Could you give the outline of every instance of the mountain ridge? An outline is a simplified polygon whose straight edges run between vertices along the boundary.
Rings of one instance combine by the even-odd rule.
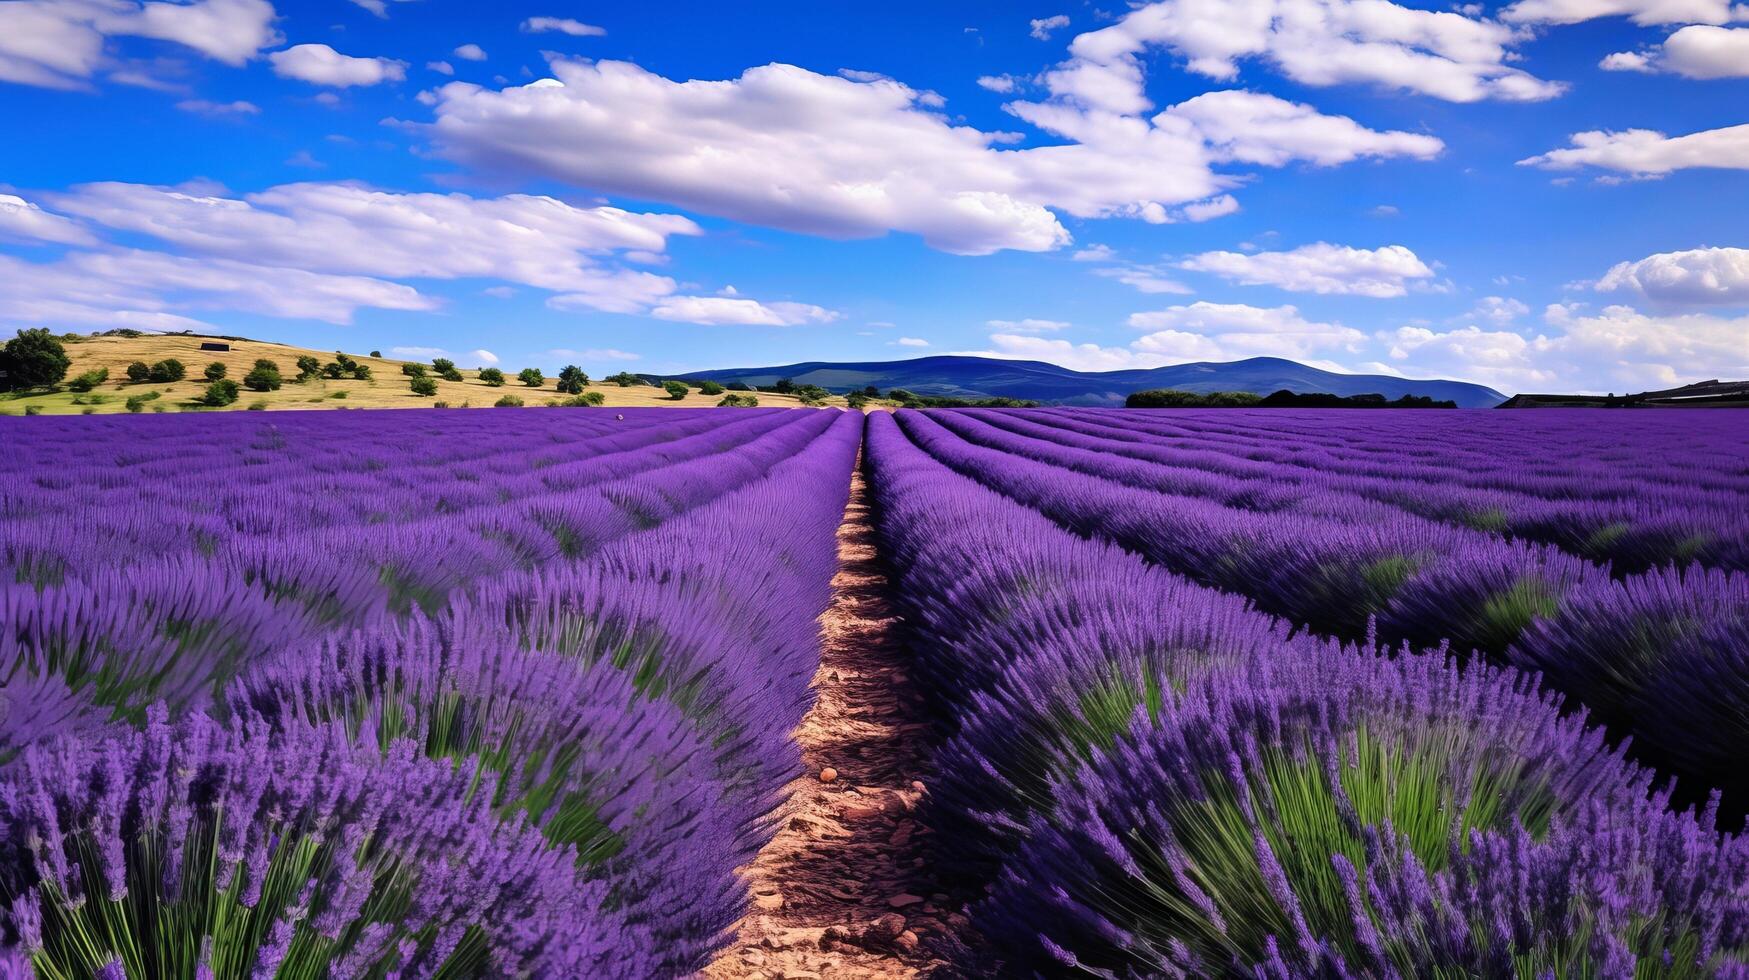
[[[755,386],[770,385],[785,376],[797,384],[815,384],[838,393],[871,385],[884,391],[897,387],[919,394],[969,398],[1010,397],[1064,405],[1121,406],[1127,395],[1140,390],[1173,388],[1201,393],[1226,390],[1267,394],[1282,389],[1343,395],[1378,393],[1392,399],[1410,394],[1454,401],[1463,408],[1489,408],[1506,400],[1506,395],[1480,384],[1437,379],[1408,379],[1385,375],[1347,375],[1315,368],[1284,358],[1258,357],[1228,362],[1196,362],[1149,369],[1083,372],[1044,362],[951,354],[889,361],[807,361],[767,367],[728,368],[686,373],[685,377],[724,383],[739,382]]]

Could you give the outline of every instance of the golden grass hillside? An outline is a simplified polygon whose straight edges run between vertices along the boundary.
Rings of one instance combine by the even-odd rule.
[[[436,379],[437,395],[428,397],[413,394],[401,365],[418,362],[346,352],[372,370],[370,380],[353,379],[296,381],[296,358],[310,355],[327,364],[335,353],[254,340],[230,340],[192,335],[159,335],[91,337],[64,343],[71,365],[66,377],[68,381],[87,371],[106,367],[110,378],[87,395],[65,391],[0,394],[0,414],[21,415],[32,405],[43,415],[88,414],[125,412],[127,398],[159,393],[144,406],[144,411],[314,410],[319,409],[433,408],[439,402],[451,407],[489,408],[506,395],[516,396],[529,406],[549,405],[564,400],[550,375],[539,388],[526,386],[514,377],[520,366],[504,366],[507,382],[499,388],[480,382],[474,369],[463,369],[460,383]],[[226,365],[226,377],[240,383],[258,358],[276,361],[285,381],[278,391],[258,392],[242,389],[236,403],[221,409],[199,406],[197,400],[208,387],[202,371],[215,360]],[[646,386],[622,387],[593,378],[586,390],[603,394],[606,407],[712,407],[718,399],[694,391],[678,402],[660,388]],[[128,382],[125,368],[134,361],[150,363],[172,358],[184,363],[186,378],[177,383]],[[760,407],[799,407],[795,396],[758,392]],[[201,351],[202,342],[228,343],[229,352]],[[836,397],[830,403],[843,407],[843,399]]]

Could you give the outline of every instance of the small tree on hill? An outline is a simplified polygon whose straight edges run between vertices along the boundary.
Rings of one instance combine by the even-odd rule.
[[[455,365],[453,361],[447,358],[433,358],[431,365],[432,373],[440,375],[455,369]]]
[[[321,373],[326,379],[336,380],[342,378],[345,373],[345,368],[337,362],[329,362],[321,368]]]
[[[786,394],[794,392],[796,387],[793,381],[789,378],[781,378],[769,389],[774,392]]]
[[[267,359],[257,359],[253,368],[243,379],[243,385],[254,391],[265,391],[278,390],[282,384],[282,378],[277,363]]]
[[[351,373],[354,378],[360,380],[370,380],[372,376],[371,368],[369,365],[355,362],[351,368]]]
[[[567,365],[558,373],[557,390],[562,393],[574,395],[581,394],[589,379],[586,373],[579,367],[575,365]]]
[[[502,396],[494,403],[494,407],[522,407],[524,403],[523,399],[516,395],[512,394],[507,394]]]
[[[382,358],[382,353],[378,350],[372,350],[369,355],[373,358]]]
[[[60,340],[44,328],[21,330],[0,349],[0,369],[6,376],[4,383],[9,387],[19,389],[46,387],[59,384],[66,375],[71,363]]]
[[[699,390],[702,395],[711,396],[715,396],[723,394],[725,389],[720,383],[710,380],[705,380],[700,383]]]
[[[421,373],[410,378],[409,385],[413,394],[425,397],[431,397],[436,395],[438,390],[436,380]]]
[[[239,396],[239,385],[234,381],[223,379],[215,379],[207,388],[199,400],[201,404],[213,407],[223,407],[235,403]]]
[[[691,389],[683,382],[675,380],[670,380],[663,383],[663,388],[672,400],[681,400],[685,398]]]
[[[415,363],[402,363],[401,370],[403,375],[411,377],[422,377],[426,374],[426,369],[424,365]]]
[[[641,383],[640,379],[636,376],[628,372],[623,371],[604,379],[607,381],[615,384],[621,387],[629,387],[637,385]]]
[[[518,373],[518,378],[526,387],[541,387],[545,380],[543,373],[537,368],[530,367],[522,370]]]
[[[143,383],[150,380],[150,366],[142,361],[136,361],[129,364],[126,369],[126,374],[130,382]]]
[[[848,407],[853,410],[861,410],[867,405],[870,399],[864,391],[857,390],[851,392],[846,395],[846,402]]]
[[[505,375],[501,369],[493,367],[479,369],[478,376],[481,382],[489,386],[496,387],[504,385],[506,381]]]
[[[323,365],[315,356],[304,355],[296,358],[295,362],[298,370],[298,377],[300,381],[305,381],[313,378],[323,372]]]
[[[210,382],[220,380],[226,377],[227,372],[227,368],[224,363],[215,361],[206,366],[203,372],[204,377]]]
[[[181,381],[185,377],[186,371],[185,367],[180,361],[173,358],[169,358],[155,363],[149,369],[149,379],[154,382],[161,383],[171,383]]]
[[[76,392],[88,392],[108,380],[108,368],[98,368],[82,373],[67,384],[68,388]]]

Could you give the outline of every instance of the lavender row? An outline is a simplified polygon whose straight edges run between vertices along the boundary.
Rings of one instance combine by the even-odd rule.
[[[1080,533],[1110,540],[1198,583],[1251,598],[1260,609],[1313,631],[1357,642],[1373,623],[1388,642],[1443,643],[1543,672],[1563,693],[1590,706],[1619,733],[1632,734],[1643,757],[1678,779],[1685,799],[1701,799],[1713,788],[1727,790],[1726,813],[1735,817],[1749,807],[1749,787],[1731,759],[1749,739],[1749,653],[1726,632],[1710,642],[1706,628],[1749,620],[1749,603],[1741,576],[1667,570],[1617,582],[1593,565],[1555,549],[1492,538],[1388,510],[1365,522],[1222,506],[1209,500],[1164,494],[963,441],[928,416],[902,412],[898,420],[923,448],[944,462]],[[1015,447],[1041,457],[1058,452],[1034,440]],[[1706,645],[1701,653],[1684,653],[1675,639]],[[1688,604],[1654,602],[1663,593],[1685,596]],[[1683,723],[1696,716],[1718,721],[1705,729]]]
[[[956,954],[969,975],[1481,975],[1513,961],[1569,975],[1662,969],[1669,975],[1707,975],[1745,956],[1749,851],[1691,818],[1669,815],[1640,771],[1521,676],[1479,664],[1460,669],[1436,654],[1391,657],[1294,636],[1235,597],[1195,586],[1110,545],[1081,538],[930,458],[884,415],[871,418],[868,451],[886,544],[918,661],[947,733],[926,810],[946,866],[992,889],[971,917],[988,942]]]
[[[586,555],[512,572],[453,596],[442,609],[313,635],[250,666],[206,715],[175,723],[154,706],[147,731],[57,741],[25,750],[0,794],[0,842],[46,841],[15,852],[2,888],[20,897],[5,920],[6,939],[26,946],[40,976],[89,976],[113,965],[131,975],[387,975],[680,976],[699,969],[747,904],[736,869],[770,834],[766,816],[798,762],[788,734],[800,720],[817,656],[816,619],[828,600],[834,541],[860,431],[860,416],[796,412],[814,421],[784,431],[812,437],[775,460],[753,443],[712,464],[744,488],[687,506],[686,494],[707,482],[654,480],[641,487],[660,522],[601,543]]]
[[[1543,496],[1520,490],[1467,486],[1454,482],[1446,468],[1417,463],[1412,455],[1382,460],[1364,468],[1345,467],[1326,453],[1252,441],[1224,449],[1201,442],[1165,438],[1155,428],[1126,416],[1089,412],[969,412],[981,420],[1027,436],[1159,464],[1187,486],[1214,480],[1216,493],[1264,498],[1274,507],[1298,507],[1332,494],[1378,501],[1428,518],[1555,545],[1590,560],[1612,563],[1618,573],[1637,573],[1657,565],[1698,561],[1711,567],[1749,569],[1749,499],[1739,486],[1731,493],[1663,482],[1650,487],[1617,474],[1591,476],[1575,471],[1553,486],[1559,495]],[[1487,465],[1511,473],[1521,473],[1529,461],[1505,452],[1491,452]],[[1563,443],[1562,456],[1572,457],[1573,448]]]

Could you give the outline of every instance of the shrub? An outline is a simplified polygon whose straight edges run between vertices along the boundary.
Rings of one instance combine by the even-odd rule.
[[[425,376],[426,370],[424,365],[415,363],[403,363],[401,366],[401,371],[403,375],[411,377],[421,377]]]
[[[255,362],[254,368],[243,378],[243,385],[251,390],[261,392],[277,390],[282,386],[282,378],[277,364],[271,360],[260,359]]]
[[[131,396],[125,400],[124,405],[127,412],[132,413],[139,413],[143,412],[147,401],[141,396]]]
[[[25,408],[24,414],[27,416],[37,416],[42,414],[43,408],[39,405],[30,405]]]
[[[441,376],[450,371],[454,371],[456,367],[453,361],[447,358],[434,358],[431,363],[432,372]]]
[[[426,376],[421,373],[411,377],[409,383],[412,393],[419,396],[431,397],[436,395],[438,388],[436,380]]]
[[[239,387],[237,382],[226,379],[218,379],[209,385],[199,400],[201,404],[213,407],[223,407],[233,403],[239,398]]]
[[[369,355],[373,358],[382,358],[382,353],[378,350],[372,350]]]
[[[585,392],[569,398],[551,403],[554,407],[591,407],[603,405],[606,397],[600,392]]]
[[[478,374],[479,380],[488,386],[498,387],[505,384],[506,379],[502,370],[495,367],[487,367],[479,370]]]
[[[793,392],[802,405],[816,407],[824,405],[832,394],[825,388],[815,385],[801,385],[793,388]]]
[[[494,404],[494,407],[522,407],[524,403],[523,399],[516,395],[512,394],[506,394],[498,399]]]
[[[76,392],[88,392],[108,380],[109,374],[107,368],[99,368],[81,373],[68,384],[68,388]]]
[[[757,397],[751,394],[728,393],[717,403],[717,407],[757,407],[759,403]]]
[[[438,377],[444,380],[454,382],[460,382],[464,380],[463,375],[454,367],[438,372]]]
[[[869,399],[878,399],[882,396],[877,386],[872,385],[868,385],[860,392]]]
[[[717,396],[723,394],[725,390],[724,386],[712,380],[705,380],[698,385],[698,389],[701,394],[708,396]]]
[[[888,399],[902,403],[910,403],[917,401],[917,396],[913,393],[905,389],[899,388],[893,388],[888,393]]]
[[[342,352],[336,350],[335,355],[335,361],[341,365],[347,372],[351,372],[359,365],[356,360]]]
[[[129,364],[125,371],[130,382],[141,383],[150,380],[150,368],[145,362],[136,361]]]
[[[321,372],[324,377],[332,380],[342,378],[345,372],[345,368],[337,362],[330,362],[321,368]]]
[[[790,378],[780,378],[775,384],[771,386],[770,390],[776,393],[788,394],[794,392],[796,386]]]
[[[149,379],[156,383],[171,383],[178,382],[184,379],[186,372],[185,366],[178,360],[170,358],[152,364],[149,370]]]
[[[372,370],[369,365],[355,362],[350,369],[352,376],[359,380],[370,380],[372,377]]]
[[[445,400],[437,400],[432,403],[432,408],[445,409],[451,407],[449,402]]]
[[[525,386],[538,388],[544,384],[545,379],[543,373],[537,368],[530,367],[522,370],[518,373],[518,378]]]
[[[852,391],[846,395],[846,401],[847,405],[850,409],[857,410],[863,409],[867,404],[870,398],[862,391]]]
[[[672,400],[681,400],[685,398],[690,390],[686,384],[680,381],[671,380],[663,383],[663,388]]]
[[[300,355],[295,360],[295,364],[298,370],[298,376],[300,380],[306,380],[314,377],[323,372],[323,366],[318,358],[308,355]]]
[[[87,394],[75,395],[72,399],[72,404],[79,405],[99,405],[107,403],[110,400],[108,395],[97,393]]]
[[[607,381],[615,384],[621,387],[627,387],[636,386],[642,384],[642,380],[629,372],[622,371],[605,379]]]
[[[343,399],[347,398],[349,393],[344,390],[340,390],[331,392],[325,397],[329,399]]]
[[[566,365],[560,372],[558,376],[557,389],[561,393],[574,395],[581,394],[589,379],[586,373],[576,365]]]
[[[0,368],[7,376],[4,383],[11,388],[24,389],[46,387],[60,383],[65,376],[71,363],[61,342],[45,328],[35,328],[20,331],[0,349]]]
[[[726,385],[727,390],[741,392],[748,392],[754,390],[751,386],[743,382],[735,381]]]
[[[258,400],[247,406],[246,410],[251,411],[260,411],[267,410],[269,406],[267,401],[263,400]]]
[[[97,409],[89,407],[82,409],[81,415],[88,415],[95,414],[96,410]]]

